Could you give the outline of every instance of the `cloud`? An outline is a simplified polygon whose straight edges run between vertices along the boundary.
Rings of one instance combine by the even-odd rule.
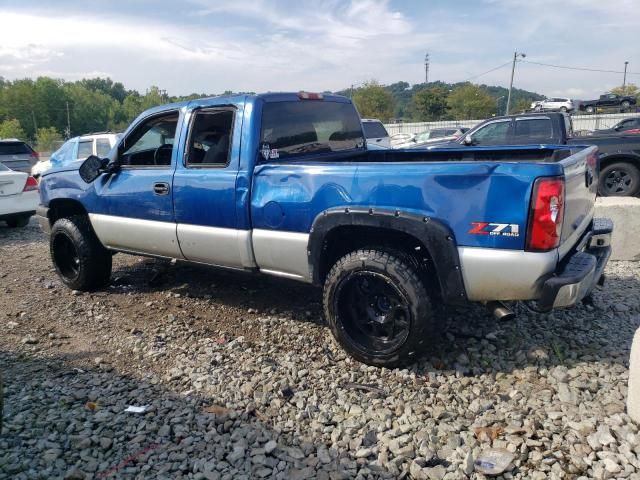
[[[123,7],[87,4],[81,11],[72,1],[54,5],[42,1],[38,6],[0,7],[3,24],[0,34],[0,61],[4,75],[13,78],[53,72],[62,78],[75,79],[82,72],[110,72],[113,78],[141,91],[154,83],[174,94],[199,92],[289,90],[336,90],[374,78],[386,84],[403,79],[413,84],[424,80],[424,51],[431,52],[430,79],[459,82],[509,61],[514,49],[526,52],[532,61],[613,69],[636,55],[634,29],[614,27],[640,22],[640,10],[629,0],[567,0],[558,4],[555,0],[504,0],[464,1],[454,8],[434,2],[397,2],[366,0],[244,0],[240,2],[219,2],[211,0],[192,0],[188,3],[159,0],[150,11],[148,4],[132,2]],[[515,86],[550,95],[593,95],[622,82],[615,75],[556,70],[527,64],[517,64]],[[480,83],[507,85],[510,71],[508,66],[473,80]]]

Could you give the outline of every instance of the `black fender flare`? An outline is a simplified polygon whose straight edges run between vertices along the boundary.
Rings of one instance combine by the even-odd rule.
[[[331,208],[320,213],[314,220],[309,234],[308,249],[309,270],[314,284],[320,284],[320,261],[322,257],[325,239],[331,230],[338,227],[349,226],[363,226],[403,232],[417,239],[427,250],[434,264],[443,301],[447,304],[463,304],[468,302],[463,280],[455,236],[451,229],[441,221],[428,216],[419,215],[398,210],[355,208]]]

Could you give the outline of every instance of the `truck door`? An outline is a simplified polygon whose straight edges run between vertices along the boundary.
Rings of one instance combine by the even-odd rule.
[[[174,203],[178,239],[185,258],[192,261],[233,268],[249,268],[255,266],[251,244],[251,230],[237,214],[237,202],[247,202],[246,193],[239,194],[236,184],[239,170],[242,114],[235,106],[229,105],[198,106],[190,111],[185,122],[187,129],[181,142],[181,154],[173,181]]]
[[[96,180],[95,187],[97,198],[90,217],[93,227],[102,243],[110,248],[174,258],[183,258],[177,240],[175,219],[173,213],[173,198],[171,186],[176,164],[176,152],[173,145],[180,116],[179,110],[161,112],[144,119],[123,138],[118,147],[118,161],[121,166],[120,171],[109,176],[103,175]]]

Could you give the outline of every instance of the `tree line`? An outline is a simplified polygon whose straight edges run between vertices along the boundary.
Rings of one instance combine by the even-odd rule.
[[[0,138],[18,138],[34,143],[39,150],[48,151],[65,138],[100,131],[122,131],[137,116],[146,109],[165,103],[211,96],[211,94],[195,93],[185,96],[171,96],[157,86],[152,86],[143,94],[135,90],[126,89],[123,84],[108,78],[91,78],[72,82],[46,77],[9,81],[0,77]],[[438,81],[411,85],[403,80],[386,86],[372,80],[354,88],[346,89],[335,93],[351,97],[363,117],[378,118],[386,122],[395,120],[410,121],[427,121],[481,119],[504,113],[508,90],[502,87],[464,83],[450,84]],[[527,110],[533,101],[542,99],[543,95],[519,89],[512,89],[511,112]],[[639,95],[636,85],[627,85],[613,90],[619,93]],[[226,90],[223,94],[233,93]]]
[[[106,78],[84,79],[72,82],[46,77],[9,81],[0,77],[0,138],[17,138],[31,142],[41,151],[48,151],[64,139],[88,133],[104,131],[122,131],[137,116],[146,109],[165,103],[210,96],[203,93],[196,93],[186,96],[170,96],[163,90],[156,86],[151,86],[143,95],[135,90],[127,90],[122,83]]]
[[[354,89],[344,90],[339,93],[352,97],[362,117],[378,118],[384,121],[398,120],[419,122],[426,121],[483,119],[495,115],[501,115],[505,113],[508,92],[505,88],[467,83],[448,84],[443,82],[434,82],[410,85],[406,82],[399,82],[389,85],[382,85],[372,79]],[[531,102],[544,98],[541,94],[518,89],[513,89],[510,112],[523,111],[530,108]]]

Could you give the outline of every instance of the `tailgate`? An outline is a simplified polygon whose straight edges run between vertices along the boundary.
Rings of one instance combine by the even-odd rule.
[[[598,178],[599,172],[597,152],[597,147],[576,147],[572,155],[561,161],[564,170],[565,182],[565,199],[564,216],[559,253],[561,258],[572,249],[592,220],[598,185]]]

